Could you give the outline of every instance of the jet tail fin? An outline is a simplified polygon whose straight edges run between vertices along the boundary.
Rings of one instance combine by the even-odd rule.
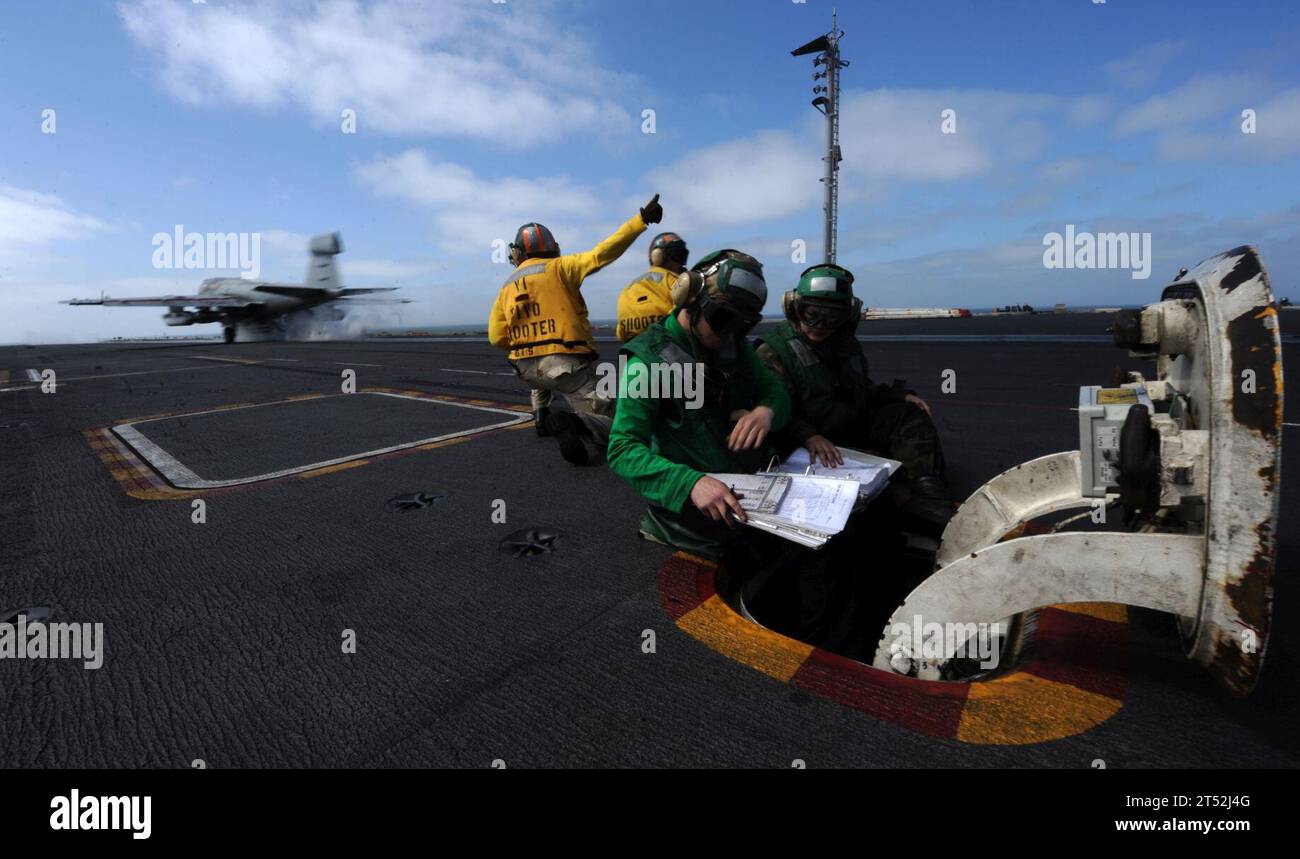
[[[305,286],[312,288],[334,290],[341,289],[341,280],[334,257],[344,250],[339,232],[315,236],[310,242],[309,247],[311,257]]]

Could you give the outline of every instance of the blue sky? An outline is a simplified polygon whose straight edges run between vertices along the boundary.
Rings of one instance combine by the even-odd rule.
[[[810,106],[812,63],[788,52],[829,28],[830,2],[557,2],[534,0],[405,2],[16,1],[0,7],[0,342],[81,340],[166,333],[157,310],[69,308],[55,302],[73,296],[191,293],[209,272],[154,268],[152,235],[175,229],[262,234],[262,277],[300,280],[309,235],[339,229],[348,249],[338,262],[348,286],[397,285],[416,302],[380,321],[413,325],[483,323],[504,272],[491,247],[530,219],[551,225],[566,251],[587,249],[659,191],[667,213],[663,227],[684,233],[696,256],[723,245],[750,250],[765,262],[774,291],[789,287],[803,265],[791,260],[792,241],[807,241],[809,264],[820,255],[822,120]],[[1279,295],[1292,295],[1300,257],[1300,12],[1288,2],[956,2],[917,0],[905,3],[839,3],[845,58],[840,262],[855,271],[863,299],[871,306],[961,306],[1143,303],[1180,267],[1241,243],[1257,244]],[[1042,265],[1043,236],[1070,223],[1081,231],[1150,233],[1152,278],[1136,281],[1124,270],[1049,270]],[[611,317],[618,290],[644,266],[645,239],[584,288],[594,317]],[[356,110],[357,134],[340,132],[340,110]],[[940,132],[944,109],[957,111],[956,134]],[[1255,111],[1256,134],[1242,134],[1242,110]],[[42,110],[55,110],[56,133],[42,133]],[[655,110],[656,134],[641,133],[645,109]]]

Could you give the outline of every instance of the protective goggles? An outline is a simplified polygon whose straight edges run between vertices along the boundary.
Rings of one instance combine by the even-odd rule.
[[[802,301],[797,304],[796,312],[800,322],[810,328],[825,329],[833,329],[839,327],[848,321],[851,310],[847,307]]]
[[[745,335],[761,321],[761,313],[743,311],[730,302],[708,298],[701,304],[701,316],[721,339]]]
[[[684,266],[687,262],[689,258],[689,251],[685,243],[681,241],[666,243],[660,247],[666,258],[680,266]]]

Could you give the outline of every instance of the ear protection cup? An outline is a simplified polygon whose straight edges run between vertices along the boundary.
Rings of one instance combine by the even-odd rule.
[[[650,263],[652,266],[662,268],[665,261],[664,251],[660,248],[655,248],[650,251],[649,258]]]
[[[784,293],[782,301],[782,309],[785,316],[790,322],[797,322],[797,293],[794,289]]]
[[[693,301],[703,287],[704,277],[700,272],[692,271],[687,271],[678,276],[671,289],[670,294],[675,309],[680,309]]]
[[[852,311],[851,323],[849,327],[850,331],[855,334],[862,320],[863,302],[861,298],[855,297],[852,304]]]

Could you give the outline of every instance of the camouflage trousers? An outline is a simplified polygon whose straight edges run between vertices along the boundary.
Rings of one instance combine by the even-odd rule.
[[[901,461],[903,468],[903,477],[909,480],[924,476],[944,476],[945,464],[938,431],[932,419],[919,407],[908,401],[881,405],[870,410],[858,431],[843,437],[830,438],[833,443],[843,446],[874,451],[884,456]]]
[[[596,463],[603,461],[615,409],[615,402],[599,395],[597,391],[596,355],[557,354],[515,361],[513,365],[517,373],[530,387],[531,404],[534,411],[551,407],[555,392],[563,395],[573,411],[592,434],[582,440],[590,461]]]

